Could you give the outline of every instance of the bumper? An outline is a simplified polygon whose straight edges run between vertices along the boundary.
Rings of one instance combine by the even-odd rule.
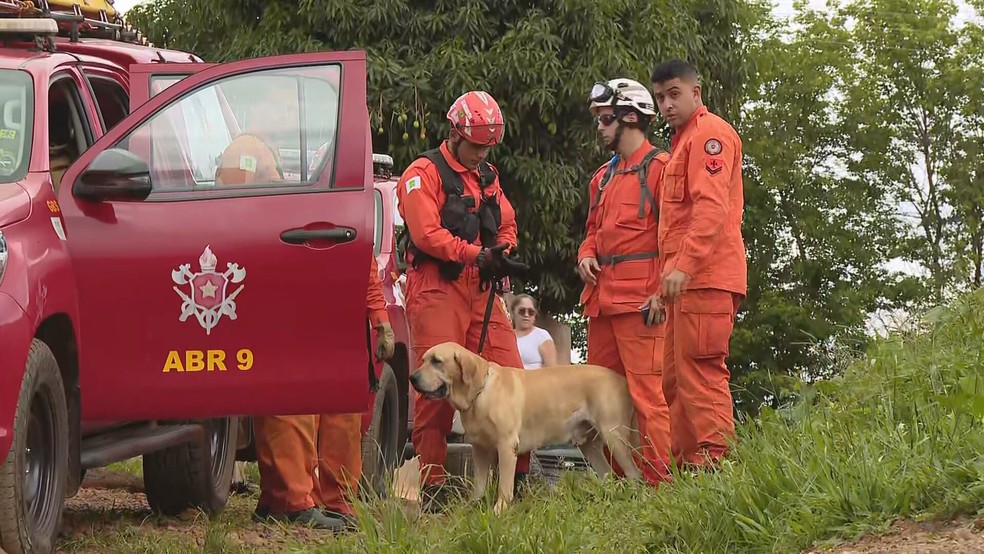
[[[32,336],[29,321],[20,306],[6,293],[0,292],[0,466],[4,463],[12,445],[14,417]]]

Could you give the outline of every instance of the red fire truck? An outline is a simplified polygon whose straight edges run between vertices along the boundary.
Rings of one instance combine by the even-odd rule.
[[[367,484],[376,486],[398,461],[406,436],[409,337],[395,278],[392,184],[386,157],[372,155],[366,95],[366,57],[362,51],[305,53],[210,64],[189,53],[154,47],[114,18],[83,12],[79,7],[60,12],[41,0],[36,14],[15,0],[0,0],[0,546],[9,553],[53,550],[64,500],[78,490],[85,470],[142,455],[146,497],[153,510],[173,514],[191,506],[216,513],[227,501],[234,459],[251,459],[249,415],[364,412]],[[370,254],[380,263],[389,313],[400,344],[390,364],[377,363],[370,354],[375,340],[365,321]],[[221,169],[245,176],[261,175],[263,152],[226,152],[233,140],[246,133],[270,148],[279,177],[228,182],[216,178]]]

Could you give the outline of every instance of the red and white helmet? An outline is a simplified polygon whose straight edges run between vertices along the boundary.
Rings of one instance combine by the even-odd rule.
[[[490,146],[498,144],[502,140],[505,122],[501,110],[493,97],[484,91],[470,91],[457,98],[448,111],[447,118],[464,139],[481,146]]]
[[[617,78],[609,81],[596,83],[592,88],[589,97],[590,104],[589,109],[594,116],[598,107],[609,106],[616,107],[621,106],[633,108],[646,116],[656,116],[654,101],[649,89],[637,81],[625,78]]]

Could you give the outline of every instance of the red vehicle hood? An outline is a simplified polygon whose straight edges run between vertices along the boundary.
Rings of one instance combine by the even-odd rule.
[[[28,193],[22,187],[15,183],[7,183],[5,184],[0,184],[0,227],[1,227],[24,220],[30,215],[30,205],[31,199]]]

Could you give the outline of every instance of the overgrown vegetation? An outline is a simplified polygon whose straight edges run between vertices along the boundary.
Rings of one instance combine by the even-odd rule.
[[[418,520],[404,512],[396,500],[360,505],[362,532],[339,540],[274,534],[278,548],[325,552],[428,552],[433,551],[508,552],[796,552],[816,544],[884,528],[898,518],[949,517],[959,513],[984,513],[984,351],[984,290],[929,313],[920,328],[875,342],[865,357],[849,361],[844,376],[802,390],[801,399],[786,410],[768,411],[739,427],[739,442],[733,456],[718,473],[683,477],[657,491],[580,475],[568,475],[555,491],[540,487],[501,517],[493,516],[490,502],[480,506],[462,506],[447,516],[428,516]],[[199,537],[207,537],[224,552],[258,552],[270,548],[241,540],[252,504],[237,498],[231,511],[212,523],[199,523]],[[111,550],[124,543],[129,551],[148,551],[158,533],[168,533],[165,524],[151,531],[120,530],[117,536],[72,543]]]

